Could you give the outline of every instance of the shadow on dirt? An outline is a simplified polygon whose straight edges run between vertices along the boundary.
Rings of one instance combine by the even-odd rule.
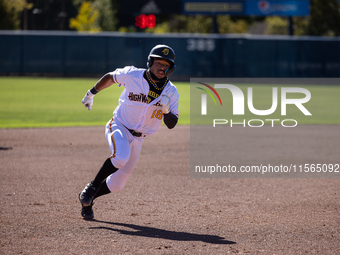
[[[14,148],[10,147],[0,147],[0,150],[12,150]]]
[[[93,220],[93,221],[112,225],[116,226],[120,226],[125,227],[133,229],[131,230],[118,229],[116,228],[103,226],[95,227],[90,227],[90,229],[104,229],[117,232],[121,234],[135,236],[141,236],[145,237],[165,239],[177,241],[200,241],[213,244],[236,244],[236,242],[226,240],[222,237],[214,235],[195,234],[191,233],[183,232],[171,231],[150,227],[136,225],[132,224],[120,223],[109,222]]]

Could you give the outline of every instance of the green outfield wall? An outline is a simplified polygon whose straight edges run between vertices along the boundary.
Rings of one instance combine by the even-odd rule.
[[[192,77],[340,77],[340,38],[281,36],[223,35],[209,34],[205,35],[187,34],[167,34],[157,35],[145,33],[87,33],[44,31],[0,31],[0,76],[31,76],[97,77],[118,67],[129,65],[145,68],[148,54],[151,48],[157,44],[166,44],[172,47],[176,53],[176,69],[171,79],[186,80]]]

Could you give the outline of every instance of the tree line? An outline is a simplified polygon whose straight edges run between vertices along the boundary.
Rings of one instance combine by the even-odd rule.
[[[45,30],[64,30],[87,31],[97,32],[104,31],[140,32],[153,33],[218,33],[222,34],[233,33],[248,33],[253,26],[260,23],[263,27],[262,34],[288,34],[289,20],[287,17],[272,16],[264,17],[252,17],[221,15],[214,16],[208,15],[183,15],[179,14],[167,15],[157,15],[157,27],[140,30],[135,26],[133,19],[130,26],[122,25],[119,19],[119,0],[52,0],[48,1],[38,0],[0,0],[0,30],[34,30],[38,29]],[[340,8],[339,1],[335,0],[310,0],[310,15],[306,17],[292,17],[292,23],[295,36],[296,35],[329,36],[340,36]]]

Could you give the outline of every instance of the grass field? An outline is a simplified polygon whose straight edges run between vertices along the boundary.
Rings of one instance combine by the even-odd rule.
[[[63,78],[0,77],[0,86],[1,90],[0,99],[0,128],[56,127],[61,126],[89,126],[104,125],[112,115],[113,110],[117,106],[119,96],[124,89],[114,85],[95,96],[93,108],[90,112],[82,105],[81,100],[88,89],[94,85],[97,79]],[[305,118],[297,108],[293,106],[287,109],[289,119],[299,119],[299,124],[340,124],[340,102],[339,98],[340,92],[340,86],[314,86],[300,86],[308,89],[312,93],[312,98],[306,105],[307,109],[311,112],[313,116],[309,118]],[[190,83],[180,82],[174,82],[178,89],[180,95],[179,108],[180,114],[179,125],[190,125]],[[254,89],[254,106],[258,109],[268,109],[271,105],[271,85],[257,85]],[[281,118],[279,110],[273,114],[272,118]],[[239,85],[246,96],[246,92],[247,85]],[[259,118],[250,115],[246,112],[244,118]],[[225,117],[230,119],[233,113],[229,112]]]
[[[118,103],[118,97],[124,89],[114,85],[96,95],[93,106],[90,112],[82,105],[81,101],[87,90],[91,88],[97,81],[97,79],[59,78],[4,77],[0,77],[0,87],[2,92],[0,96],[0,128],[48,127],[69,126],[88,126],[105,125],[108,120],[112,117],[112,113]],[[181,96],[179,105],[180,115],[179,124],[184,125],[189,124],[189,113],[190,96],[189,83],[185,83],[175,82]]]

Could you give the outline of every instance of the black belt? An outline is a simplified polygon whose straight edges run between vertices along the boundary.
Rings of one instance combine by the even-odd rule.
[[[135,130],[129,129],[127,128],[130,133],[134,136],[137,137],[141,137],[143,134],[139,132],[133,131]]]

